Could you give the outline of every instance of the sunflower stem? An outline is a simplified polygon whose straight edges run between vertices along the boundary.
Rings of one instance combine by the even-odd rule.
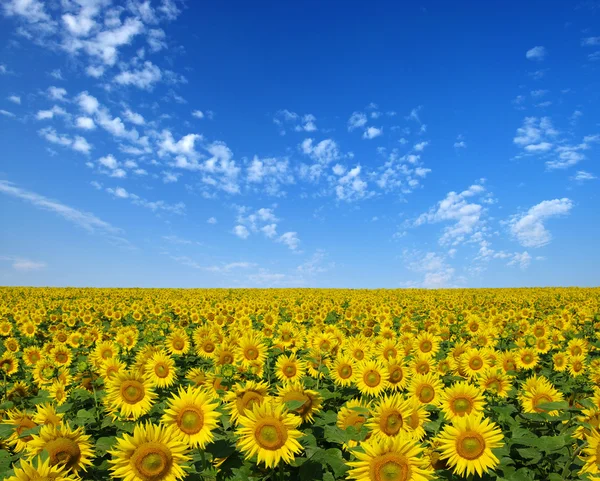
[[[6,400],[7,396],[7,387],[6,376],[6,372],[3,368],[3,381],[4,395],[3,400]]]
[[[284,471],[283,464],[280,460],[279,467],[279,477],[280,481],[284,481]]]
[[[202,467],[203,473],[206,469],[206,461],[205,452],[204,450],[200,450],[202,465]]]

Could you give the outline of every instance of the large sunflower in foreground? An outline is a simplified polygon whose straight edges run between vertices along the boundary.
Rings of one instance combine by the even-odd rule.
[[[174,360],[167,354],[163,350],[153,355],[151,359],[148,360],[145,366],[145,376],[152,384],[159,388],[170,387],[175,383],[177,378]]]
[[[541,376],[540,378],[531,378],[523,383],[523,391],[518,397],[524,412],[529,413],[538,413],[545,412],[551,416],[555,416],[559,414],[558,410],[547,411],[543,409],[543,405],[549,403],[564,401],[563,395],[553,387],[551,383]]]
[[[43,426],[38,435],[33,435],[33,439],[27,444],[27,450],[30,457],[42,454],[44,452],[48,454],[51,466],[61,466],[66,470],[77,473],[81,470],[86,471],[86,467],[91,466],[94,455],[92,446],[89,435],[84,434],[83,428],[79,427],[73,430],[68,424],[55,425],[49,424]]]
[[[116,419],[118,414],[129,419],[135,420],[145,414],[151,409],[156,396],[149,380],[135,370],[131,370],[115,375],[112,379],[108,380],[107,387],[107,394],[105,399],[105,403],[108,409]]]
[[[421,374],[415,375],[412,379],[408,389],[408,393],[424,405],[438,405],[440,395],[443,389],[443,385],[438,376],[431,374]]]
[[[439,447],[441,451],[441,459],[446,459],[449,466],[454,467],[454,473],[461,476],[465,474],[470,475],[476,473],[480,476],[495,468],[499,462],[498,458],[493,454],[492,449],[503,446],[503,436],[501,431],[495,423],[476,415],[454,418],[452,425],[446,425],[438,437]]]
[[[269,386],[266,382],[262,381],[257,382],[249,380],[244,383],[237,383],[233,390],[227,393],[224,399],[227,403],[226,407],[230,413],[232,423],[237,424],[239,417],[245,415],[247,410],[251,410],[254,404],[261,404],[268,395]]]
[[[600,470],[600,433],[595,428],[585,437],[588,444],[584,449],[581,458],[585,463],[579,473],[582,474],[586,473],[591,474],[598,474]]]
[[[173,481],[184,478],[186,474],[184,470],[185,464],[190,458],[186,455],[188,447],[179,434],[171,426],[162,426],[148,423],[136,425],[132,436],[125,434],[117,440],[113,450],[109,451],[112,457],[111,462],[112,477],[123,478],[127,481]]]
[[[26,449],[27,443],[31,441],[32,437],[31,435],[23,435],[25,431],[36,427],[37,425],[33,420],[33,416],[25,410],[13,409],[6,412],[7,418],[3,419],[1,423],[13,426],[13,431],[6,440],[13,448],[16,454]]]
[[[78,478],[64,470],[62,466],[51,466],[49,458],[42,461],[38,456],[35,466],[32,461],[29,461],[20,458],[20,466],[14,466],[14,475],[4,479],[7,481],[42,481],[46,480],[51,481],[77,481]]]
[[[188,386],[187,388],[180,387],[178,394],[174,396],[168,401],[168,405],[161,420],[164,425],[170,425],[180,432],[186,443],[191,447],[198,447],[203,450],[205,445],[212,442],[214,436],[212,431],[217,427],[217,420],[220,415],[216,410],[218,403],[212,403],[209,394],[200,388]]]
[[[303,434],[296,429],[301,423],[301,418],[288,413],[284,406],[268,402],[261,404],[254,404],[252,410],[247,410],[245,415],[239,418],[239,427],[237,431],[239,448],[248,459],[256,454],[258,463],[262,462],[268,467],[277,466],[281,460],[289,464],[294,461],[294,455],[300,453],[303,449],[298,440]]]
[[[295,382],[301,380],[305,373],[306,368],[304,363],[306,362],[298,360],[295,354],[291,354],[288,356],[282,354],[277,359],[275,369],[275,375],[282,383]]]
[[[383,439],[374,439],[361,443],[364,452],[357,451],[353,453],[358,460],[346,463],[353,468],[348,473],[348,478],[360,481],[426,481],[434,478],[434,470],[428,467],[428,460],[422,457],[423,448],[417,446],[414,440],[403,436],[399,436],[395,438]]]

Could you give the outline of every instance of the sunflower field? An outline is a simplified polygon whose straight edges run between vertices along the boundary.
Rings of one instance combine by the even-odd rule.
[[[521,481],[600,480],[600,289],[567,288],[454,290],[154,289],[0,288],[0,417],[0,476],[11,481],[53,480],[58,481],[93,480],[155,481],[200,480],[288,481],[305,480],[410,481],[476,479]]]

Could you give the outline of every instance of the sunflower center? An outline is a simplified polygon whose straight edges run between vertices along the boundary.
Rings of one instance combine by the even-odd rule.
[[[122,384],[120,392],[121,392],[121,396],[126,403],[131,404],[135,404],[139,402],[144,398],[145,394],[145,390],[143,385],[141,382],[134,380],[127,380]]]
[[[392,368],[392,369],[389,376],[391,382],[395,384],[399,382],[403,379],[403,371],[401,367],[397,366],[396,366]]]
[[[418,392],[418,399],[423,403],[428,403],[432,401],[435,395],[435,392],[432,386],[428,385],[423,385]]]
[[[233,357],[229,352],[225,352],[227,353],[222,354],[221,359],[221,363],[224,364],[232,364],[233,362]]]
[[[468,431],[460,436],[457,441],[456,446],[457,453],[463,458],[470,460],[478,459],[484,453],[486,446],[484,438],[478,433],[472,431]]]
[[[245,350],[245,357],[250,360],[254,360],[258,358],[258,351],[257,349],[253,347],[250,347]]]
[[[103,350],[101,354],[102,359],[106,359],[105,360],[113,357],[112,355],[112,351],[110,350]]]
[[[467,398],[456,398],[452,404],[452,409],[454,413],[461,415],[467,414],[471,412],[472,408],[471,401]]]
[[[269,450],[276,450],[284,446],[288,438],[287,429],[281,422],[273,418],[272,420],[264,421],[258,425],[255,431],[255,438],[257,443],[263,448]]]
[[[581,355],[583,351],[582,351],[581,347],[577,346],[574,346],[571,350],[572,355]]]
[[[18,425],[16,429],[16,433],[20,436],[21,436],[22,432],[29,429],[33,428],[37,426],[38,425],[31,420],[27,418],[23,418],[25,419],[20,420]],[[27,436],[22,438],[23,442],[28,442],[32,440],[32,436]]]
[[[204,344],[204,351],[208,353],[212,353],[215,349],[215,344],[209,341]]]
[[[524,363],[528,364],[532,362],[533,361],[533,357],[532,354],[528,353],[527,353],[523,355],[522,359]]]
[[[81,452],[77,443],[70,439],[62,437],[60,437],[49,442],[44,446],[49,456],[51,466],[59,465],[63,465],[67,470],[70,469],[77,464],[81,456]]]
[[[285,366],[284,370],[284,374],[288,377],[293,377],[296,373],[296,366],[293,364],[289,364]]]
[[[421,352],[422,352],[426,353],[431,351],[433,346],[432,347],[432,343],[430,341],[426,340],[421,343],[420,348]]]
[[[578,371],[582,370],[582,363],[578,361],[577,361],[572,364],[572,368],[574,372],[578,372]]]
[[[349,364],[344,364],[338,368],[338,373],[339,377],[343,379],[347,379],[351,377],[352,375],[352,368]]]
[[[407,481],[413,478],[411,468],[405,457],[401,455],[393,453],[389,453],[374,459],[371,463],[370,472],[370,479],[378,481]]]
[[[511,360],[507,360],[506,362],[505,360],[504,366],[506,371],[515,371],[516,369],[516,364]]]
[[[175,350],[183,350],[185,346],[185,344],[183,340],[181,339],[176,339],[172,341],[172,345]]]
[[[380,427],[385,434],[389,436],[394,436],[399,432],[403,425],[403,418],[401,414],[396,411],[391,411],[393,412],[386,413],[381,416]]]
[[[379,385],[381,381],[381,376],[377,371],[373,370],[367,370],[363,376],[363,380],[365,384],[369,387],[375,387]]]
[[[361,350],[356,350],[354,353],[354,358],[358,360],[362,360],[364,357],[364,352]]]
[[[478,370],[482,368],[483,364],[483,360],[482,359],[478,357],[473,357],[469,362],[469,367],[474,370]]]
[[[537,406],[541,404],[549,403],[553,401],[553,400],[549,395],[545,394],[537,394],[533,397],[532,401],[532,405],[534,410],[539,413],[545,411]]]
[[[430,366],[428,362],[422,361],[421,361],[416,365],[416,369],[419,374],[428,374],[430,370]]]
[[[189,435],[197,434],[204,426],[204,415],[202,410],[195,406],[188,406],[180,412],[177,418],[177,425],[181,431]]]
[[[132,464],[138,477],[145,481],[157,481],[164,478],[169,472],[173,464],[172,455],[169,449],[162,444],[153,442],[148,442],[139,446],[133,454],[131,458]]]
[[[343,425],[345,430],[346,429],[351,426],[352,426],[358,429],[363,425],[366,420],[366,417],[357,412],[353,412],[344,420]]]
[[[160,362],[155,365],[154,370],[155,374],[159,377],[162,378],[166,378],[169,374],[170,371],[169,366],[162,362]]]
[[[56,361],[62,364],[67,362],[68,361],[68,357],[65,353],[59,352],[61,353],[57,353],[55,357]]]

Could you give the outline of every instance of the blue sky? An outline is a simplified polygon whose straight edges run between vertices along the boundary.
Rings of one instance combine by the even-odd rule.
[[[481,287],[600,284],[599,216],[600,94],[600,2],[504,2],[500,8],[484,2],[298,2],[213,2],[77,0],[1,0],[0,5],[0,215],[0,285],[188,287]]]

